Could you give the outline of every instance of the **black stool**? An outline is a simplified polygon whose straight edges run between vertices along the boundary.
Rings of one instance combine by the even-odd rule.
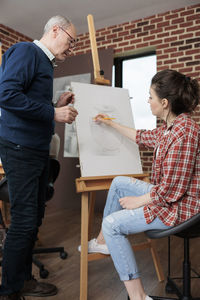
[[[195,238],[200,237],[200,212],[188,220],[174,227],[164,230],[154,230],[146,231],[145,234],[151,239],[156,239],[168,236],[168,273],[166,287],[166,292],[171,293],[175,293],[178,297],[178,299],[183,300],[190,300],[194,299],[191,295],[191,279],[194,278],[200,278],[200,274],[193,270],[192,271],[198,276],[191,277],[191,270],[189,252],[189,242],[191,238]],[[170,275],[171,268],[170,263],[170,235],[174,235],[184,239],[184,256],[183,267],[182,271],[183,277],[179,278],[171,278]],[[182,291],[178,288],[173,279],[182,279]],[[174,299],[174,298],[151,296],[152,298],[157,300],[161,299],[163,300]],[[195,299],[200,299],[199,297]],[[198,248],[197,251],[200,251]]]

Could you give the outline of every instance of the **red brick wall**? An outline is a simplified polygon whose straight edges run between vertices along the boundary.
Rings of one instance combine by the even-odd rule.
[[[200,83],[200,4],[196,5],[190,6],[141,19],[101,29],[96,31],[97,43],[98,49],[106,49],[112,46],[115,55],[125,54],[127,52],[140,50],[144,51],[150,47],[155,49],[157,57],[157,71],[167,68],[171,68],[184,73],[189,76],[197,78]],[[0,36],[3,46],[3,52],[13,44],[20,41],[31,41],[31,39],[1,24],[0,25]],[[86,33],[79,36],[78,48],[76,50],[75,55],[86,53],[90,51],[90,45],[89,34]],[[152,161],[152,151],[148,151],[144,148],[141,148],[141,155],[144,172],[150,172]],[[200,125],[200,108],[198,107],[193,117]],[[158,125],[161,123],[158,120]]]
[[[157,55],[157,71],[167,68],[172,68],[185,73],[200,80],[200,4],[187,7],[141,19],[101,29],[96,31],[97,43],[98,49],[105,49],[110,47],[114,49],[114,54],[124,53],[128,51],[143,49],[150,47],[154,47]],[[84,34],[79,36],[79,44],[75,54],[82,54],[90,51],[89,33]]]
[[[25,41],[32,41],[32,39],[18,32],[13,29],[3,25],[4,24],[0,24],[0,38],[2,45],[2,51],[3,53],[10,47],[14,44],[18,42]]]

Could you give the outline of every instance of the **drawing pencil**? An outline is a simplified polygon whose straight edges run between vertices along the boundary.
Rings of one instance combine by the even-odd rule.
[[[105,117],[101,119],[108,120],[112,120],[117,118]],[[93,118],[93,120],[96,120],[96,118]]]

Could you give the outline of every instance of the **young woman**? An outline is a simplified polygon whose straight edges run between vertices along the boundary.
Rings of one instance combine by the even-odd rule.
[[[124,283],[131,300],[144,300],[150,298],[146,294],[143,287],[133,251],[126,236],[130,234],[142,232],[153,229],[164,229],[182,223],[200,211],[200,128],[191,118],[189,114],[194,110],[199,103],[200,93],[198,82],[174,70],[164,70],[159,72],[153,77],[151,82],[149,102],[151,108],[152,114],[160,118],[164,121],[164,125],[153,130],[137,130],[123,126],[111,120],[104,120],[105,115],[101,114],[97,115],[95,119],[99,126],[103,123],[114,128],[122,134],[139,144],[154,148],[151,184],[132,178],[120,176],[114,179],[110,188],[106,202],[101,230],[97,238],[90,241],[88,247],[90,252],[99,252],[111,255],[115,266],[120,278]]]

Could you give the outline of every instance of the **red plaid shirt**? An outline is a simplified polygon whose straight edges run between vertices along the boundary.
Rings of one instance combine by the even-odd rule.
[[[147,223],[151,223],[157,215],[163,223],[169,226],[173,226],[183,222],[199,212],[200,212],[200,127],[191,119],[189,115],[183,113],[177,116],[172,126],[167,130],[171,131],[165,135],[167,129],[166,125],[153,130],[137,130],[136,141],[139,144],[154,148],[154,157],[153,161],[151,182],[154,186],[151,190],[150,195],[151,199],[151,203],[144,207],[144,213]]]

